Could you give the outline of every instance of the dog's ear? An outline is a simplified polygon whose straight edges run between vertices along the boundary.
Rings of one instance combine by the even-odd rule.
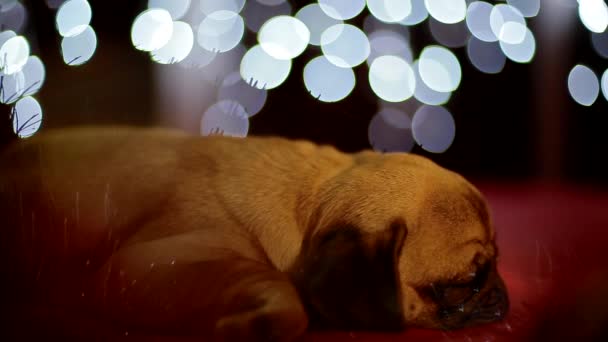
[[[402,298],[397,268],[399,257],[407,235],[407,229],[403,220],[393,220],[387,228],[375,233],[368,233],[352,225],[346,224],[336,224],[319,235],[308,237],[304,242],[302,250],[290,272],[309,314],[312,328],[356,329],[375,330],[401,330],[405,324],[402,308]]]

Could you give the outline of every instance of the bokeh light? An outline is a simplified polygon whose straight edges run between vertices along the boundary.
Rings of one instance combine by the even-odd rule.
[[[425,150],[434,153],[443,153],[450,147],[455,137],[455,122],[450,112],[442,106],[434,106],[422,105],[416,112],[412,120],[412,130],[415,141]]]
[[[262,89],[255,88],[244,81],[241,76],[239,71],[233,71],[224,79],[218,91],[218,101],[227,100],[231,100],[235,101],[241,105],[248,116],[250,117],[258,113],[262,109],[266,102],[267,96],[267,91]]]
[[[153,8],[140,13],[136,18],[132,26],[131,35],[132,42],[135,48],[144,51],[153,51],[159,49],[168,43],[172,36],[173,32],[173,22],[170,14],[167,10],[158,8]]]
[[[608,58],[608,34],[607,32],[599,33],[591,32],[591,39],[592,45],[596,53],[600,56],[604,58]]]
[[[255,0],[265,5],[270,6],[277,6],[282,4],[286,2],[288,0]]]
[[[430,105],[440,105],[444,104],[448,102],[451,96],[451,92],[439,92],[434,90],[427,86],[420,76],[419,67],[419,62],[415,61],[412,66],[416,79],[416,85],[415,89],[414,96],[419,102]]]
[[[410,152],[415,143],[413,137],[411,127],[411,120],[406,113],[394,108],[383,108],[377,113],[373,117],[368,127],[368,140],[373,149],[380,152]]]
[[[472,65],[480,71],[489,74],[495,74],[502,71],[506,63],[506,58],[497,42],[487,42],[480,40],[475,37],[471,37],[468,42],[467,47],[467,55]]]
[[[507,0],[508,4],[518,9],[524,16],[529,18],[537,16],[540,10],[540,0]]]
[[[499,4],[494,6],[490,15],[490,24],[493,34],[501,41],[510,44],[520,44],[524,39],[526,34],[527,28],[525,20],[522,14],[514,7],[504,4]]]
[[[173,24],[173,32],[169,42],[159,49],[151,52],[150,55],[155,62],[162,64],[169,64],[178,63],[185,59],[191,51],[194,43],[194,35],[191,27],[186,22],[176,21]]]
[[[240,13],[243,8],[245,4],[246,0],[198,0],[200,3],[200,8],[201,12],[208,16],[215,12],[222,11],[226,11],[236,13]]]
[[[292,59],[300,55],[306,48],[310,40],[310,32],[304,23],[298,19],[290,16],[277,16],[267,21],[260,29],[258,35],[258,42],[265,52],[274,58],[282,60],[288,59]]]
[[[493,42],[498,40],[492,29],[490,22],[490,17],[494,6],[484,1],[474,1],[468,6],[466,19],[466,23],[472,35],[481,40],[487,42]]]
[[[529,28],[526,28],[526,33],[524,39],[521,43],[517,44],[510,44],[503,41],[499,41],[500,46],[504,54],[511,60],[515,62],[522,63],[526,63],[530,62],[533,58],[535,54],[536,50],[536,42],[532,32],[531,32]]]
[[[23,75],[24,79],[24,91],[23,96],[33,95],[39,91],[43,84],[46,76],[45,66],[38,56],[29,56],[27,61],[25,65],[21,71]]]
[[[249,121],[248,116],[243,107],[238,102],[229,100],[221,100],[209,107],[202,117],[201,122],[201,134],[205,136],[217,134],[234,137],[246,137],[249,129]]]
[[[1,84],[0,91],[0,103],[10,104],[18,100],[23,94],[25,90],[25,79],[24,75],[21,71],[8,75],[0,71],[0,80]]]
[[[568,78],[568,87],[571,97],[578,103],[584,106],[591,106],[596,100],[599,94],[599,82],[595,73],[587,66],[579,64],[574,67],[570,72]]]
[[[11,30],[17,32],[21,32],[21,31],[25,25],[27,18],[27,12],[23,4],[15,1],[12,6],[6,8],[6,5],[0,6],[0,18],[1,30]]]
[[[440,46],[426,46],[420,54],[419,63],[419,70],[421,78],[428,87],[439,92],[451,92],[457,89],[460,83],[462,75],[460,64],[454,54],[449,50]]]
[[[202,68],[212,63],[218,54],[218,52],[214,52],[204,49],[198,44],[194,44],[192,49],[186,58],[181,61],[178,65],[182,67],[189,68]]]
[[[11,30],[1,38],[9,38],[3,42],[0,41],[1,46],[0,47],[0,69],[4,74],[9,75],[20,71],[26,63],[30,52],[29,42],[22,36],[16,36]]]
[[[354,73],[352,69],[339,67],[328,61],[325,56],[319,56],[308,62],[304,69],[303,76],[305,85],[309,93],[314,97],[323,102],[334,102],[342,100],[350,94],[354,88],[356,82]]]
[[[182,18],[188,11],[191,4],[191,0],[148,0],[148,8],[161,8],[167,10],[170,14],[173,20],[178,20]]]
[[[392,23],[401,21],[411,14],[412,10],[412,5],[411,0],[367,0],[367,6],[371,14],[380,20],[385,22]]]
[[[72,37],[80,34],[86,30],[90,23],[92,15],[92,10],[90,5],[87,0],[68,0],[60,6],[56,16],[56,23],[57,29],[61,36],[66,37]]]
[[[248,29],[253,32],[258,32],[259,30],[265,22],[274,17],[282,15],[290,15],[292,11],[292,8],[289,2],[285,1],[277,5],[265,5],[259,2],[259,0],[251,0],[246,2],[246,4],[243,10],[243,16],[245,20],[245,24]]]
[[[26,138],[35,134],[39,129],[41,125],[43,115],[41,106],[36,99],[30,96],[19,99],[13,109],[13,131],[21,138]]]
[[[200,24],[197,33],[197,41],[200,46],[209,51],[218,52],[224,52],[233,49],[242,39],[244,32],[244,22],[241,16],[234,12],[224,10],[220,10],[212,13],[204,18]]]
[[[435,40],[439,43],[447,47],[456,48],[465,46],[470,35],[468,28],[467,30],[466,22],[462,21],[454,24],[446,24],[438,21],[433,18],[430,18],[429,23],[430,32]]]
[[[382,99],[389,102],[398,102],[405,101],[413,95],[416,87],[416,81],[413,69],[404,59],[396,56],[380,56],[373,61],[369,69],[369,82],[372,89],[377,96]]]
[[[593,32],[600,33],[605,31],[608,26],[608,7],[604,0],[578,0],[579,4],[578,10],[580,19],[587,29]]]
[[[61,49],[64,61],[67,65],[74,66],[81,65],[89,61],[95,53],[97,46],[97,37],[94,30],[89,25],[85,30],[76,36],[64,37],[61,44]]]
[[[370,53],[367,59],[368,66],[378,57],[385,55],[391,55],[401,57],[410,64],[413,60],[413,55],[408,40],[403,35],[391,30],[381,30],[370,33],[369,37],[370,47]]]
[[[343,23],[341,21],[330,17],[324,12],[318,4],[311,4],[302,8],[296,13],[295,17],[304,23],[310,31],[310,39],[309,43],[318,47],[321,43],[321,34],[328,28],[334,25]]]
[[[319,6],[320,4],[322,10],[329,16],[335,19],[341,20],[345,20],[350,19],[356,16],[362,12],[365,7],[365,0],[318,0]]]
[[[411,5],[411,9],[410,14],[403,19],[399,22],[400,24],[407,25],[411,26],[416,25],[424,21],[428,16],[428,11],[425,4],[425,0],[410,0]]]
[[[425,4],[429,14],[434,18],[439,21],[447,24],[451,24],[459,22],[465,19],[467,8],[465,0],[425,0]]]
[[[289,75],[291,68],[291,60],[278,60],[267,54],[260,45],[255,45],[246,52],[241,61],[240,70],[241,77],[249,84],[259,89],[271,89],[277,87],[283,83]]]
[[[355,26],[348,24],[339,24],[329,27],[321,36],[321,47],[324,54],[330,62],[340,67],[351,68],[363,63],[368,57],[370,53],[370,43],[365,33]]]
[[[602,92],[605,99],[608,100],[608,68],[603,74],[600,81],[601,87]]]
[[[215,84],[219,84],[231,73],[239,70],[242,60],[247,50],[243,44],[238,44],[235,48],[223,53],[217,54],[215,58],[207,65],[202,69],[201,76],[206,80]]]

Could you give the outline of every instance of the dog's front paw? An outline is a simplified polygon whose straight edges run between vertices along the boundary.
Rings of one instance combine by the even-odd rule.
[[[265,342],[284,342],[293,341],[304,333],[307,327],[307,317],[300,311],[288,310],[270,310],[265,307],[261,308],[232,315],[222,318],[217,322],[215,330],[215,336],[217,341],[242,341]]]

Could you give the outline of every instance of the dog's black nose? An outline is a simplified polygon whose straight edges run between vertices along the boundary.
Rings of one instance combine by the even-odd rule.
[[[501,320],[506,316],[509,308],[509,302],[507,293],[503,285],[501,284],[489,290],[479,303],[478,307],[472,312],[471,317],[475,322],[491,322]]]

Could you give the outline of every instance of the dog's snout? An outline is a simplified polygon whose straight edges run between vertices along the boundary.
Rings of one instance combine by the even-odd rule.
[[[490,289],[480,301],[477,308],[472,313],[471,318],[477,322],[492,322],[501,320],[507,315],[509,308],[509,299],[504,285],[501,284]]]

